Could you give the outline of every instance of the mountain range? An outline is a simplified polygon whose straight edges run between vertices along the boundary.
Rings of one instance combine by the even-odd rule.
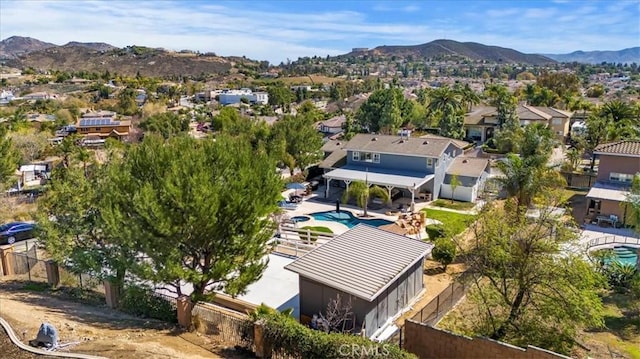
[[[102,72],[107,71],[132,76],[138,74],[145,76],[168,77],[197,76],[228,73],[238,63],[254,63],[254,61],[238,57],[221,57],[212,53],[202,54],[187,51],[177,52],[156,48],[151,48],[140,46],[132,46],[120,48],[102,42],[70,42],[61,46],[26,37],[13,36],[0,42],[0,64],[15,68],[25,68],[29,67],[44,71],[48,70]]]
[[[520,63],[534,65],[540,65],[556,62],[552,59],[539,54],[526,54],[512,49],[495,46],[490,46],[473,42],[459,42],[452,40],[439,39],[428,43],[418,45],[396,46],[381,46],[371,49],[355,49],[351,52],[341,56],[346,57],[369,55],[405,57],[410,56],[417,58],[431,59],[454,56],[475,60],[483,60],[491,62],[514,63]]]
[[[28,37],[14,36],[0,41],[0,64],[18,68],[31,67],[35,69],[47,70],[51,69],[67,71],[115,72],[130,75],[139,74],[147,76],[199,76],[205,74],[220,74],[233,72],[232,68],[238,63],[254,63],[254,61],[239,57],[221,57],[212,53],[202,54],[185,51],[178,52],[137,46],[130,46],[122,49],[103,42],[79,42],[73,41],[61,46]],[[354,49],[349,53],[335,57],[337,58],[361,57],[367,55],[405,58],[410,56],[416,59],[432,59],[456,57],[490,62],[541,65],[556,62],[576,62],[590,63],[613,62],[640,62],[640,46],[618,51],[578,51],[568,54],[526,54],[513,49],[468,42],[440,39],[425,44],[401,46],[379,46],[372,49]]]
[[[560,62],[574,62],[596,64],[604,62],[611,63],[640,63],[640,47],[634,47],[632,48],[628,48],[617,51],[577,51],[566,54],[545,54],[544,56],[548,57]]]

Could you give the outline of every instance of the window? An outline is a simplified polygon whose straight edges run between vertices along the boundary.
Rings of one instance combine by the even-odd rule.
[[[373,162],[376,163],[380,163],[380,154],[378,153],[374,153],[373,156]]]
[[[562,119],[556,118],[552,120],[552,124],[555,125],[562,125]]]
[[[434,162],[433,159],[434,158],[427,158],[426,162],[426,166],[429,168],[433,167]]]
[[[363,160],[366,162],[372,162],[372,153],[366,152],[364,153],[363,154]]]
[[[359,161],[360,159],[360,153],[356,151],[355,150],[352,154],[352,160],[355,161]]]
[[[95,130],[96,131],[101,131],[101,128],[100,127],[96,127]]]
[[[625,174],[621,173],[611,172],[610,175],[610,181],[629,183],[633,182],[634,175],[630,174]]]

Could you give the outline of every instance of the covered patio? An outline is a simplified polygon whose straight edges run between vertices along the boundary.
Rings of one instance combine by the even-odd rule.
[[[430,195],[433,191],[433,184],[434,174],[424,174],[412,172],[386,171],[375,170],[371,171],[365,168],[351,167],[342,167],[331,171],[324,174],[324,178],[326,179],[325,198],[330,196],[331,181],[335,180],[344,181],[347,192],[350,184],[355,181],[360,181],[364,182],[370,186],[375,185],[386,188],[391,199],[392,196],[392,189],[397,188],[405,189],[411,193],[411,204],[412,210],[415,205],[415,198]],[[422,192],[423,186],[428,191]]]
[[[586,224],[597,224],[598,226],[607,225],[613,227],[621,226],[626,224],[626,220],[628,209],[626,203],[629,191],[625,188],[610,186],[600,183],[596,183],[586,195],[587,203],[587,213],[584,222]]]

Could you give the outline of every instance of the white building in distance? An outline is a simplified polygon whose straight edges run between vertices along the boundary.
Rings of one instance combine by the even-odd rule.
[[[227,105],[240,103],[242,98],[246,98],[250,104],[259,104],[264,105],[268,104],[268,93],[264,92],[254,92],[253,93],[251,89],[243,88],[239,90],[223,90],[219,95],[219,103],[223,105]]]

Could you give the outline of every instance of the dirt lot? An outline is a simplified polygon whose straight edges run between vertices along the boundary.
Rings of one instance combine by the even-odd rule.
[[[27,352],[22,350],[13,344],[4,330],[0,329],[0,352],[3,358],[20,359],[52,359],[57,357],[43,356]]]
[[[182,333],[162,322],[137,318],[103,307],[96,307],[54,296],[46,291],[26,291],[21,284],[0,282],[0,315],[11,324],[18,336],[22,336],[25,343],[36,336],[40,324],[45,321],[54,325],[58,330],[61,343],[80,342],[68,351],[96,355],[112,358],[167,358],[174,359],[246,358],[248,357],[209,338],[191,333]]]

